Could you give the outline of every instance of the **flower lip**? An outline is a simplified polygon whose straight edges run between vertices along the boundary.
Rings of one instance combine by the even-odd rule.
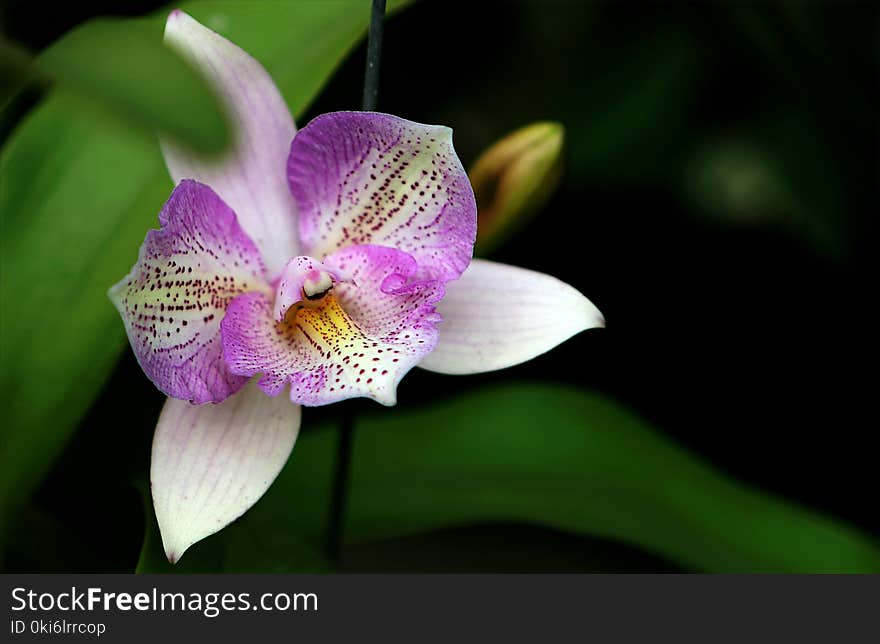
[[[436,346],[438,316],[434,308],[445,292],[440,280],[420,280],[414,257],[390,247],[368,245],[345,248],[324,258],[323,262],[307,257],[292,259],[278,284],[274,304],[268,293],[245,293],[231,302],[221,324],[224,357],[233,373],[247,377],[262,374],[258,384],[265,393],[275,397],[289,384],[291,400],[297,404],[322,405],[353,397],[368,397],[388,406],[395,403],[397,382]],[[310,293],[318,300],[306,299]]]

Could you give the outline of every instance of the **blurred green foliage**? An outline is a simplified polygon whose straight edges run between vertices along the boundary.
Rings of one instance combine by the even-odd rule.
[[[734,223],[753,223],[757,219],[781,217],[790,210],[790,197],[783,186],[777,170],[767,154],[758,143],[747,141],[740,137],[730,137],[713,141],[695,153],[690,166],[685,174],[686,185],[685,190],[694,202],[696,207],[721,220]]]
[[[777,1],[761,3],[729,3],[703,8],[676,2],[665,8],[634,6],[629,21],[619,18],[627,11],[612,3],[567,3],[549,10],[542,2],[525,2],[519,7],[529,40],[515,49],[517,59],[483,61],[485,78],[480,97],[461,99],[445,112],[444,119],[462,121],[470,128],[465,137],[488,144],[518,124],[514,118],[551,118],[566,125],[566,180],[600,191],[629,188],[634,191],[673,190],[691,207],[686,214],[717,224],[779,230],[807,243],[820,256],[842,262],[850,256],[861,213],[854,208],[853,176],[845,176],[844,164],[831,162],[849,142],[847,124],[877,120],[870,112],[870,88],[864,87],[864,78],[877,78],[870,61],[876,52],[856,50],[864,38],[854,38],[851,52],[828,38],[845,32],[847,21],[837,24],[829,19],[848,14],[827,4]],[[520,73],[529,80],[527,107],[523,107],[521,89],[510,82],[509,73]],[[741,183],[741,171],[764,177],[758,183]],[[731,152],[737,154],[735,173],[725,172]],[[743,167],[742,149],[748,148],[750,169]],[[740,206],[726,199],[733,191]],[[743,86],[743,78],[752,79],[754,87]],[[863,135],[876,141],[876,129]]]
[[[169,128],[207,145],[212,142],[215,113],[194,75],[184,66],[165,81],[142,86],[140,80],[160,77],[173,62],[160,46],[165,12],[153,17],[151,30],[138,21],[90,22],[49,49],[42,64],[62,75],[75,75],[78,85],[108,99],[101,104],[60,88],[52,92],[22,120],[0,153],[0,210],[3,268],[0,278],[0,363],[0,389],[5,408],[0,455],[0,534],[16,505],[28,497],[89,406],[125,344],[125,334],[105,291],[131,268],[146,230],[156,226],[158,210],[172,188],[154,136],[110,116],[107,105],[163,123],[171,108],[181,117]],[[300,115],[347,52],[365,33],[369,8],[365,3],[253,2],[198,1],[180,3],[180,7],[254,54],[272,74],[295,115]],[[125,49],[120,41],[131,41],[129,54],[111,55],[105,48]],[[114,61],[137,64],[130,78]],[[189,90],[178,95],[175,91],[192,80]],[[146,44],[150,32],[156,43]]]
[[[181,56],[162,43],[162,24],[155,20],[108,20],[95,19],[69,32],[39,55],[37,68],[50,78],[92,100],[106,105],[114,114],[127,119],[132,124],[142,126],[150,136],[158,132],[174,137],[203,153],[220,153],[229,141],[229,129],[220,105],[204,80]]]
[[[0,111],[4,108],[7,104],[27,83],[31,75],[31,57],[25,49],[0,37]]]
[[[572,98],[564,103],[561,121],[569,125],[567,132],[571,154],[571,173],[581,181],[617,184],[629,182],[638,177],[640,181],[659,181],[667,176],[680,152],[679,147],[688,126],[687,108],[700,68],[699,52],[692,36],[684,29],[670,28],[650,35],[623,56],[617,55],[614,48],[620,45],[597,43],[588,76],[592,81],[572,88]]]
[[[697,211],[726,224],[774,227],[800,237],[818,251],[830,257],[841,258],[849,245],[844,224],[842,189],[837,174],[828,168],[829,150],[815,133],[817,125],[803,112],[789,113],[773,116],[753,126],[751,133],[710,137],[699,147],[694,150],[682,173],[682,189]]]
[[[417,409],[366,416],[357,420],[348,515],[344,533],[347,544],[411,535],[443,527],[494,521],[518,521],[548,526],[571,533],[606,537],[644,549],[692,570],[712,572],[880,572],[880,545],[852,528],[745,486],[701,462],[623,407],[599,395],[567,387],[529,383],[514,383],[471,392],[454,400]],[[299,572],[332,569],[324,547],[326,519],[336,444],[334,432],[306,431],[295,446],[291,460],[262,500],[233,525],[192,548],[175,567],[165,561],[148,502],[149,531],[139,567],[139,572]]]

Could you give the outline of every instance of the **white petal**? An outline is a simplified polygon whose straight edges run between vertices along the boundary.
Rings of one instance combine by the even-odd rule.
[[[165,41],[194,64],[218,92],[230,115],[235,136],[232,151],[218,160],[199,157],[167,140],[162,140],[162,149],[170,174],[176,183],[183,179],[195,179],[210,186],[235,212],[242,227],[261,252],[271,280],[277,275],[289,258],[298,255],[297,210],[287,182],[287,160],[295,130],[294,122],[281,94],[264,68],[248,54],[226,39],[205,27],[179,9],[169,15],[165,31]]]
[[[470,374],[495,370],[519,364],[546,352],[572,336],[586,329],[604,326],[604,319],[596,307],[576,289],[551,276],[530,270],[483,260],[473,260],[459,280],[448,283],[445,297],[436,307],[445,320],[439,325],[440,332],[437,348],[419,363],[420,367],[433,371],[450,374]]]
[[[272,398],[263,393],[252,379],[243,389],[219,404],[195,405],[173,398],[167,400],[160,416],[153,441],[151,468],[151,484],[154,507],[168,561],[174,563],[194,543],[218,531],[240,516],[262,496],[282,469],[292,449],[299,430],[301,411],[284,396]]]

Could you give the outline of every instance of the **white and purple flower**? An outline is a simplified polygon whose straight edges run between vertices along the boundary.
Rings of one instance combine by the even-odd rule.
[[[529,360],[584,329],[604,325],[602,315],[583,295],[550,275],[472,258],[477,213],[471,186],[453,148],[450,128],[418,124],[390,115],[365,112],[339,112],[319,116],[298,132],[278,89],[261,65],[238,47],[176,10],[167,21],[165,40],[200,68],[220,94],[237,129],[232,152],[220,161],[204,160],[164,140],[161,147],[176,186],[159,215],[160,229],[149,231],[132,272],[109,291],[122,317],[133,350],[147,377],[169,397],[159,419],[153,443],[151,478],[154,505],[167,557],[174,563],[191,544],[221,529],[252,506],[277,476],[293,448],[300,422],[300,405],[322,405],[354,397],[368,397],[386,405],[395,405],[397,383],[415,365],[440,373],[463,374],[495,370]]]

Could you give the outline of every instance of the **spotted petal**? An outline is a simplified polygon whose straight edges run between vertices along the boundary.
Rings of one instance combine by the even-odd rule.
[[[189,546],[224,527],[249,509],[265,492],[283,467],[293,447],[300,425],[300,408],[282,398],[270,399],[253,382],[219,405],[192,405],[180,400],[168,399],[160,416],[153,442],[151,466],[151,486],[155,511],[166,555],[173,564]]]
[[[218,93],[232,120],[234,140],[231,152],[219,160],[200,157],[166,139],[162,141],[162,149],[170,174],[176,182],[187,178],[196,179],[211,186],[238,215],[240,224],[262,253],[270,277],[276,277],[289,258],[299,254],[296,227],[296,207],[287,184],[285,169],[291,142],[295,133],[294,122],[279,91],[265,69],[251,56],[223,37],[208,29],[180,10],[175,10],[167,17],[165,41],[194,64],[205,76]]]
[[[604,326],[604,318],[595,306],[576,289],[551,276],[530,270],[483,260],[474,260],[458,281],[447,284],[447,294],[437,308],[443,317],[437,348],[418,365],[428,370],[450,374],[472,374],[500,369],[524,362],[546,352],[577,333],[586,329]]]
[[[290,307],[283,322],[275,322],[271,299],[262,293],[248,293],[237,298],[231,303],[222,325],[224,353],[228,365],[234,373],[249,376],[263,373],[258,385],[269,395],[278,395],[289,382],[291,401],[307,405],[321,405],[353,397],[368,397],[387,405],[395,404],[397,384],[406,372],[434,347],[437,335],[434,305],[443,295],[443,287],[440,281],[413,281],[418,266],[412,257],[398,250],[379,246],[357,246],[341,250],[325,258],[325,264],[351,276],[354,283],[339,282],[319,301]]]
[[[476,231],[476,207],[471,186],[452,145],[452,131],[447,127],[423,125],[385,114],[362,112],[336,112],[317,117],[298,133],[292,144],[288,165],[288,179],[300,210],[299,230],[304,251],[309,255],[321,257],[343,247],[362,244],[377,244],[402,249],[417,260],[421,276],[445,281],[459,276],[470,261]]]
[[[222,358],[220,326],[227,304],[239,294],[254,289],[269,290],[264,281],[264,269],[257,249],[237,223],[235,214],[210,188],[194,181],[183,181],[175,189],[158,216],[162,229],[149,231],[141,248],[138,260],[129,275],[110,289],[109,295],[122,316],[131,346],[146,375],[166,395],[198,403],[221,401],[241,387],[247,379],[229,372]]]

